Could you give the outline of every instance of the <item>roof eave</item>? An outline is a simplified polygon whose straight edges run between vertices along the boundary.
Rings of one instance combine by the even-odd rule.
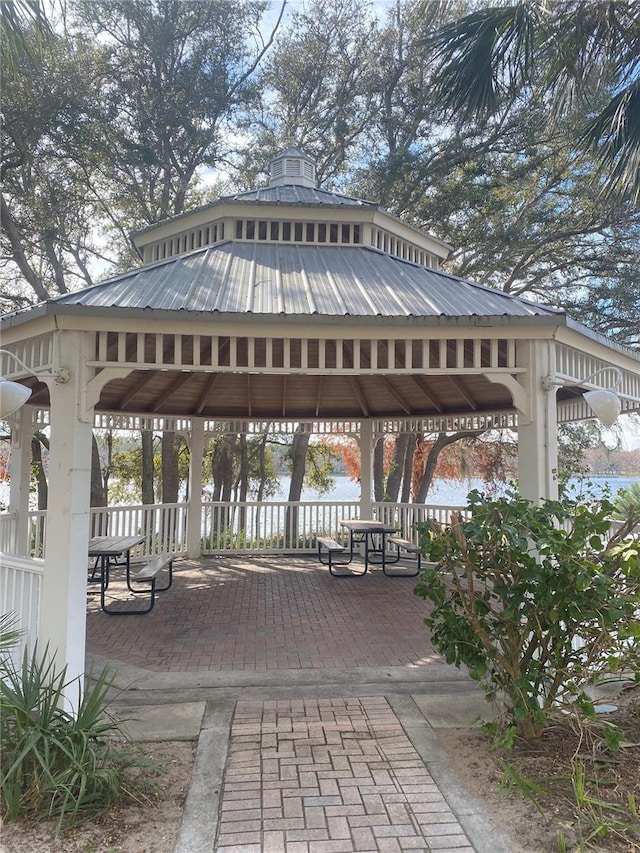
[[[339,314],[331,315],[309,314],[261,314],[250,312],[195,311],[180,309],[136,308],[109,306],[89,306],[51,302],[46,302],[33,308],[0,317],[0,329],[8,330],[45,317],[87,317],[122,319],[134,319],[143,316],[167,321],[178,320],[184,321],[187,316],[195,322],[214,317],[225,323],[245,324],[254,320],[266,326],[272,324],[281,323],[283,318],[305,325],[332,325],[346,319],[354,326],[376,325],[381,326],[407,325],[415,327],[452,327],[465,328],[523,326],[548,327],[571,326],[584,333],[590,331],[574,323],[564,314],[544,314],[531,316],[497,315],[480,315],[476,314],[459,316],[441,315],[418,316],[414,315],[396,315],[392,316]],[[611,341],[603,337],[602,342],[611,345]]]

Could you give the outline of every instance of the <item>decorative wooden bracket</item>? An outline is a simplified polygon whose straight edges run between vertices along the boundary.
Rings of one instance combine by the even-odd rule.
[[[510,391],[514,406],[523,417],[528,421],[532,419],[531,403],[530,396],[522,385],[510,374],[499,372],[486,372],[482,374],[488,381],[497,384],[502,384]]]
[[[93,410],[100,398],[100,394],[105,385],[110,381],[114,379],[126,378],[132,371],[132,367],[110,368],[101,369],[86,385],[81,388],[80,419],[85,422],[89,421],[93,422]]]

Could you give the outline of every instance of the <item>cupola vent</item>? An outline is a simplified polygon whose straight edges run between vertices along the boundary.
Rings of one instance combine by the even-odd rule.
[[[317,188],[315,162],[309,157],[297,148],[289,148],[271,161],[270,166],[270,186],[296,185]]]

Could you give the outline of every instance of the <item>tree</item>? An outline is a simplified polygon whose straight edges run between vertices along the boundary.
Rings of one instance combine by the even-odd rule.
[[[45,38],[50,32],[50,27],[39,0],[5,0],[0,7],[0,26],[2,33],[2,56],[4,69],[10,68],[19,58],[22,53],[30,49],[29,43],[24,37],[24,30],[27,25],[35,25],[36,30]]]
[[[62,32],[48,30],[44,39],[37,22],[15,15],[22,39],[16,39],[3,20],[3,49],[11,36],[16,59],[4,73],[3,90],[2,218],[6,308],[16,308],[92,282],[97,260],[103,269],[136,264],[127,232],[173,215],[202,200],[197,187],[200,169],[218,164],[224,153],[226,125],[254,96],[252,78],[271,41],[263,42],[257,26],[266,4],[257,2],[127,2],[78,2],[68,5],[70,14]],[[170,478],[175,493],[175,470]],[[100,231],[101,244],[92,238]],[[169,436],[163,447],[173,446]],[[18,4],[35,9],[38,4]]]
[[[358,196],[378,199],[396,214],[436,234],[454,247],[446,266],[454,273],[514,293],[563,307],[598,330],[615,334],[621,342],[633,345],[640,340],[637,279],[640,213],[613,193],[605,200],[597,188],[598,167],[580,141],[584,122],[581,109],[565,110],[562,124],[549,122],[549,100],[536,92],[523,93],[518,101],[488,117],[442,115],[433,86],[433,53],[429,42],[434,26],[446,26],[447,4],[429,4],[429,16],[417,16],[414,3],[398,4],[383,31],[380,44],[379,107],[368,130],[368,154],[353,172],[352,192]],[[594,94],[593,105],[605,103],[606,94]]]
[[[90,127],[95,115],[95,95],[90,82],[96,74],[96,53],[81,46],[75,47],[65,38],[50,32],[45,36],[33,25],[23,32],[24,42],[31,48],[17,52],[14,62],[3,71],[2,178],[1,216],[2,222],[2,278],[4,285],[0,295],[5,307],[18,308],[93,282],[89,270],[91,260],[104,257],[92,237],[98,209],[95,197],[84,179],[93,164],[95,146]]]
[[[270,43],[251,50],[248,33],[258,34],[258,22],[266,4],[258,2],[171,0],[138,3],[127,0],[81,1],[76,4],[77,25],[82,36],[104,39],[107,69],[100,90],[105,149],[102,170],[110,190],[108,202],[114,248],[126,268],[132,266],[131,247],[126,235],[127,229],[139,228],[180,213],[202,200],[197,184],[199,169],[213,167],[221,160],[221,142],[227,121],[254,97],[252,77]],[[172,434],[163,437],[163,487],[170,502],[176,499],[177,461]]]
[[[139,228],[179,213],[202,200],[197,188],[199,169],[215,167],[224,157],[226,125],[256,96],[252,78],[269,46],[259,35],[258,23],[267,4],[261,2],[226,0],[172,0],[145,2],[80,0],[75,7],[80,35],[104,41],[107,65],[100,89],[105,148],[104,169],[122,228]]]
[[[448,114],[457,113],[465,120],[472,117],[493,115],[507,105],[515,104],[525,91],[536,89],[552,100],[554,109],[549,112],[550,122],[556,122],[579,101],[586,117],[581,136],[583,144],[598,154],[608,191],[618,190],[638,202],[640,197],[640,8],[637,3],[618,0],[572,0],[550,4],[533,0],[522,0],[512,5],[497,5],[476,10],[444,26],[425,41],[440,64],[433,81],[442,107]],[[606,91],[610,101],[594,110],[593,99],[601,91]]]
[[[372,80],[377,59],[375,51],[377,24],[369,3],[358,0],[314,0],[301,10],[293,11],[287,27],[281,31],[265,64],[260,81],[260,99],[248,113],[246,123],[249,141],[241,155],[239,180],[252,186],[268,161],[279,151],[294,144],[316,159],[319,184],[332,183],[343,176],[349,160],[358,154],[365,129],[371,120],[375,104]]]

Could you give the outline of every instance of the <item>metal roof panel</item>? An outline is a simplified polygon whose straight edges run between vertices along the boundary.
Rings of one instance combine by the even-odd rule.
[[[51,301],[55,303],[97,307],[145,308],[158,310],[211,311],[242,313],[369,317],[474,316],[529,316],[562,313],[555,310],[436,270],[425,268],[369,248],[349,246],[311,246],[242,242],[226,242],[127,273],[80,291],[66,294]]]

